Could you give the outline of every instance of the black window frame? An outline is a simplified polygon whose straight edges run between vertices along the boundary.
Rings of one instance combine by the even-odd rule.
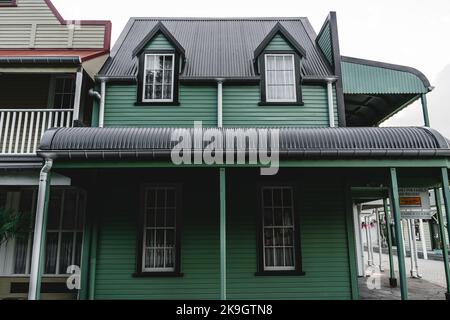
[[[179,84],[180,62],[180,54],[174,49],[168,50],[144,50],[138,58],[139,62],[137,85],[137,97],[135,105],[140,106],[179,106]],[[143,101],[144,80],[145,74],[145,59],[147,54],[159,54],[163,55],[168,54],[173,54],[174,58],[173,95],[172,101],[155,101],[149,102]]]
[[[140,189],[139,206],[140,210],[137,225],[137,241],[136,264],[136,270],[132,277],[181,277],[184,275],[181,271],[181,223],[182,215],[181,211],[182,205],[182,188],[180,184],[155,183],[147,184],[142,184]],[[145,196],[147,188],[171,188],[175,189],[176,204],[175,219],[175,265],[173,271],[157,271],[153,272],[147,271],[143,271],[143,257],[144,235]]]
[[[276,182],[272,183],[260,183],[257,187],[257,197],[258,203],[257,207],[258,211],[256,216],[257,236],[256,242],[257,248],[257,271],[254,276],[304,276],[306,275],[303,269],[302,260],[301,232],[300,228],[301,224],[300,221],[299,198],[301,194],[301,189],[298,184],[290,182],[282,183],[284,182]],[[262,193],[264,188],[269,188],[274,186],[274,188],[285,187],[292,188],[293,193],[294,219],[294,252],[295,270],[265,270],[264,253],[263,212],[264,212],[263,197]]]
[[[302,91],[302,79],[301,72],[302,58],[297,52],[289,50],[264,50],[258,59],[259,70],[260,76],[260,90],[261,94],[259,106],[304,106]],[[296,92],[296,102],[267,102],[266,85],[266,55],[270,55],[272,54],[294,55],[295,80]]]

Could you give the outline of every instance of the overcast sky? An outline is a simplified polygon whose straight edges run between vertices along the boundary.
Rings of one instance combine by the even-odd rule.
[[[422,70],[436,88],[430,96],[430,109],[432,125],[450,136],[450,96],[450,55],[450,0],[444,0],[315,0],[311,1],[297,0],[228,0],[224,1],[214,0],[168,0],[162,1],[138,0],[113,1],[109,0],[52,0],[65,19],[107,19],[113,22],[113,44],[130,16],[149,17],[249,17],[259,16],[274,17],[287,17],[307,16],[318,33],[329,11],[337,11],[340,41],[342,54],[356,57],[406,65]],[[422,125],[421,106],[417,104],[402,112],[386,123],[390,125]]]

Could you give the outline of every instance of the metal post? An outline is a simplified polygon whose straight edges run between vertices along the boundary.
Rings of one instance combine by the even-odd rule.
[[[226,173],[225,168],[220,168],[220,300],[226,300],[226,239]]]
[[[430,124],[428,110],[428,106],[426,94],[422,94],[421,96],[421,100],[423,112],[424,122],[425,127],[430,127]]]
[[[47,216],[51,178],[50,173],[53,163],[52,159],[47,159],[42,169],[41,170],[39,184],[36,212],[34,236],[32,254],[29,289],[28,296],[28,300],[38,300],[40,297],[41,277],[44,264],[44,259],[46,235]]]
[[[413,253],[412,246],[413,248],[412,241],[412,234],[410,220],[406,220],[407,227],[408,241],[408,247],[410,254],[410,261],[411,259],[410,266],[410,276],[414,278],[415,273],[414,266]]]
[[[417,278],[421,278],[421,275],[419,274],[418,257],[418,251],[416,238],[415,233],[415,221],[416,220],[413,219],[409,220],[411,233],[412,245],[411,251],[412,261],[414,265],[413,269],[413,273],[414,273],[413,277]]]
[[[97,255],[98,239],[98,226],[96,218],[94,218],[92,229],[91,249],[89,273],[89,290],[88,299],[90,300],[94,300],[95,298],[95,290],[96,272],[96,268],[97,264],[96,259]]]
[[[442,186],[444,201],[445,208],[446,212],[447,225],[447,229],[449,240],[450,238],[450,193],[449,178],[448,173],[446,168],[442,168],[441,170],[442,178]]]
[[[441,203],[442,203],[439,189],[435,187],[434,193],[435,191],[435,197],[437,213],[439,226],[439,234],[442,241],[442,249],[446,280],[447,288],[446,296],[446,300],[450,300],[450,271],[448,251],[448,246],[445,231],[445,224],[442,209]]]
[[[379,268],[380,272],[384,272],[382,260],[382,254],[383,256],[382,247],[382,236],[381,223],[380,214],[378,209],[375,209],[376,218],[377,224],[378,236],[378,240],[379,258]]]
[[[402,234],[401,223],[400,202],[398,188],[397,172],[395,168],[390,168],[390,184],[391,200],[393,211],[393,215],[395,226],[397,245],[398,267],[399,270],[400,286],[402,300],[408,300],[408,287],[406,275],[405,265],[405,261],[403,243],[403,236]]]
[[[74,94],[74,104],[73,121],[79,121],[80,116],[81,96],[82,89],[83,71],[81,70],[76,73],[75,96]]]
[[[370,256],[371,266],[374,265],[375,265],[374,257],[373,242],[372,236],[371,221],[371,217],[370,214],[367,218],[368,222],[368,227],[369,233],[368,231],[369,239],[369,248]]]
[[[420,219],[419,222],[419,226],[420,236],[422,248],[423,258],[424,260],[428,260],[428,255],[426,242],[425,237],[424,227],[424,223],[422,219]]]
[[[370,253],[369,236],[369,232],[368,217],[364,217],[366,233],[366,243],[367,249],[368,255],[367,253],[368,259],[368,265],[369,267],[372,266],[372,262]]]
[[[355,245],[356,249],[358,272],[358,276],[363,278],[364,274],[364,253],[361,240],[361,226],[359,210],[359,206],[355,205],[353,205],[353,217],[355,233]]]
[[[383,199],[384,210],[385,212],[385,217],[387,232],[388,256],[389,254],[390,275],[390,285],[392,288],[397,287],[397,281],[394,268],[394,264],[392,248],[392,239],[391,222],[392,222],[388,205],[387,200],[388,199]]]

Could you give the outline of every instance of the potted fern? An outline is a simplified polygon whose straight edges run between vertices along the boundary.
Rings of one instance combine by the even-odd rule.
[[[12,210],[4,208],[0,208],[0,246],[13,238],[19,238],[26,237],[30,229],[30,215],[20,212],[16,212]]]

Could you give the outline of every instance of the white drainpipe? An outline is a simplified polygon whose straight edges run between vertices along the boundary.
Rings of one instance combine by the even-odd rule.
[[[331,128],[335,127],[335,117],[334,104],[333,87],[333,83],[337,80],[333,78],[329,78],[331,79],[327,79],[327,83],[328,103],[329,121],[329,125]]]
[[[223,81],[225,80],[221,79],[217,79],[217,98],[218,102],[217,109],[217,126],[218,128],[222,128],[223,126]]]
[[[53,166],[53,162],[51,159],[47,159],[41,171],[40,175],[38,195],[36,212],[34,236],[31,265],[28,299],[31,300],[36,300],[38,291],[38,283],[40,275],[39,269],[41,253],[44,248],[45,233],[44,229],[46,225],[45,209],[47,193],[47,188],[49,188],[49,174]]]
[[[101,81],[101,95],[99,113],[99,127],[102,128],[104,127],[104,118],[105,104],[106,86],[106,82],[103,78]]]
[[[74,101],[74,110],[73,121],[79,121],[80,108],[81,104],[82,83],[83,79],[83,71],[81,70],[76,73],[76,83]]]

